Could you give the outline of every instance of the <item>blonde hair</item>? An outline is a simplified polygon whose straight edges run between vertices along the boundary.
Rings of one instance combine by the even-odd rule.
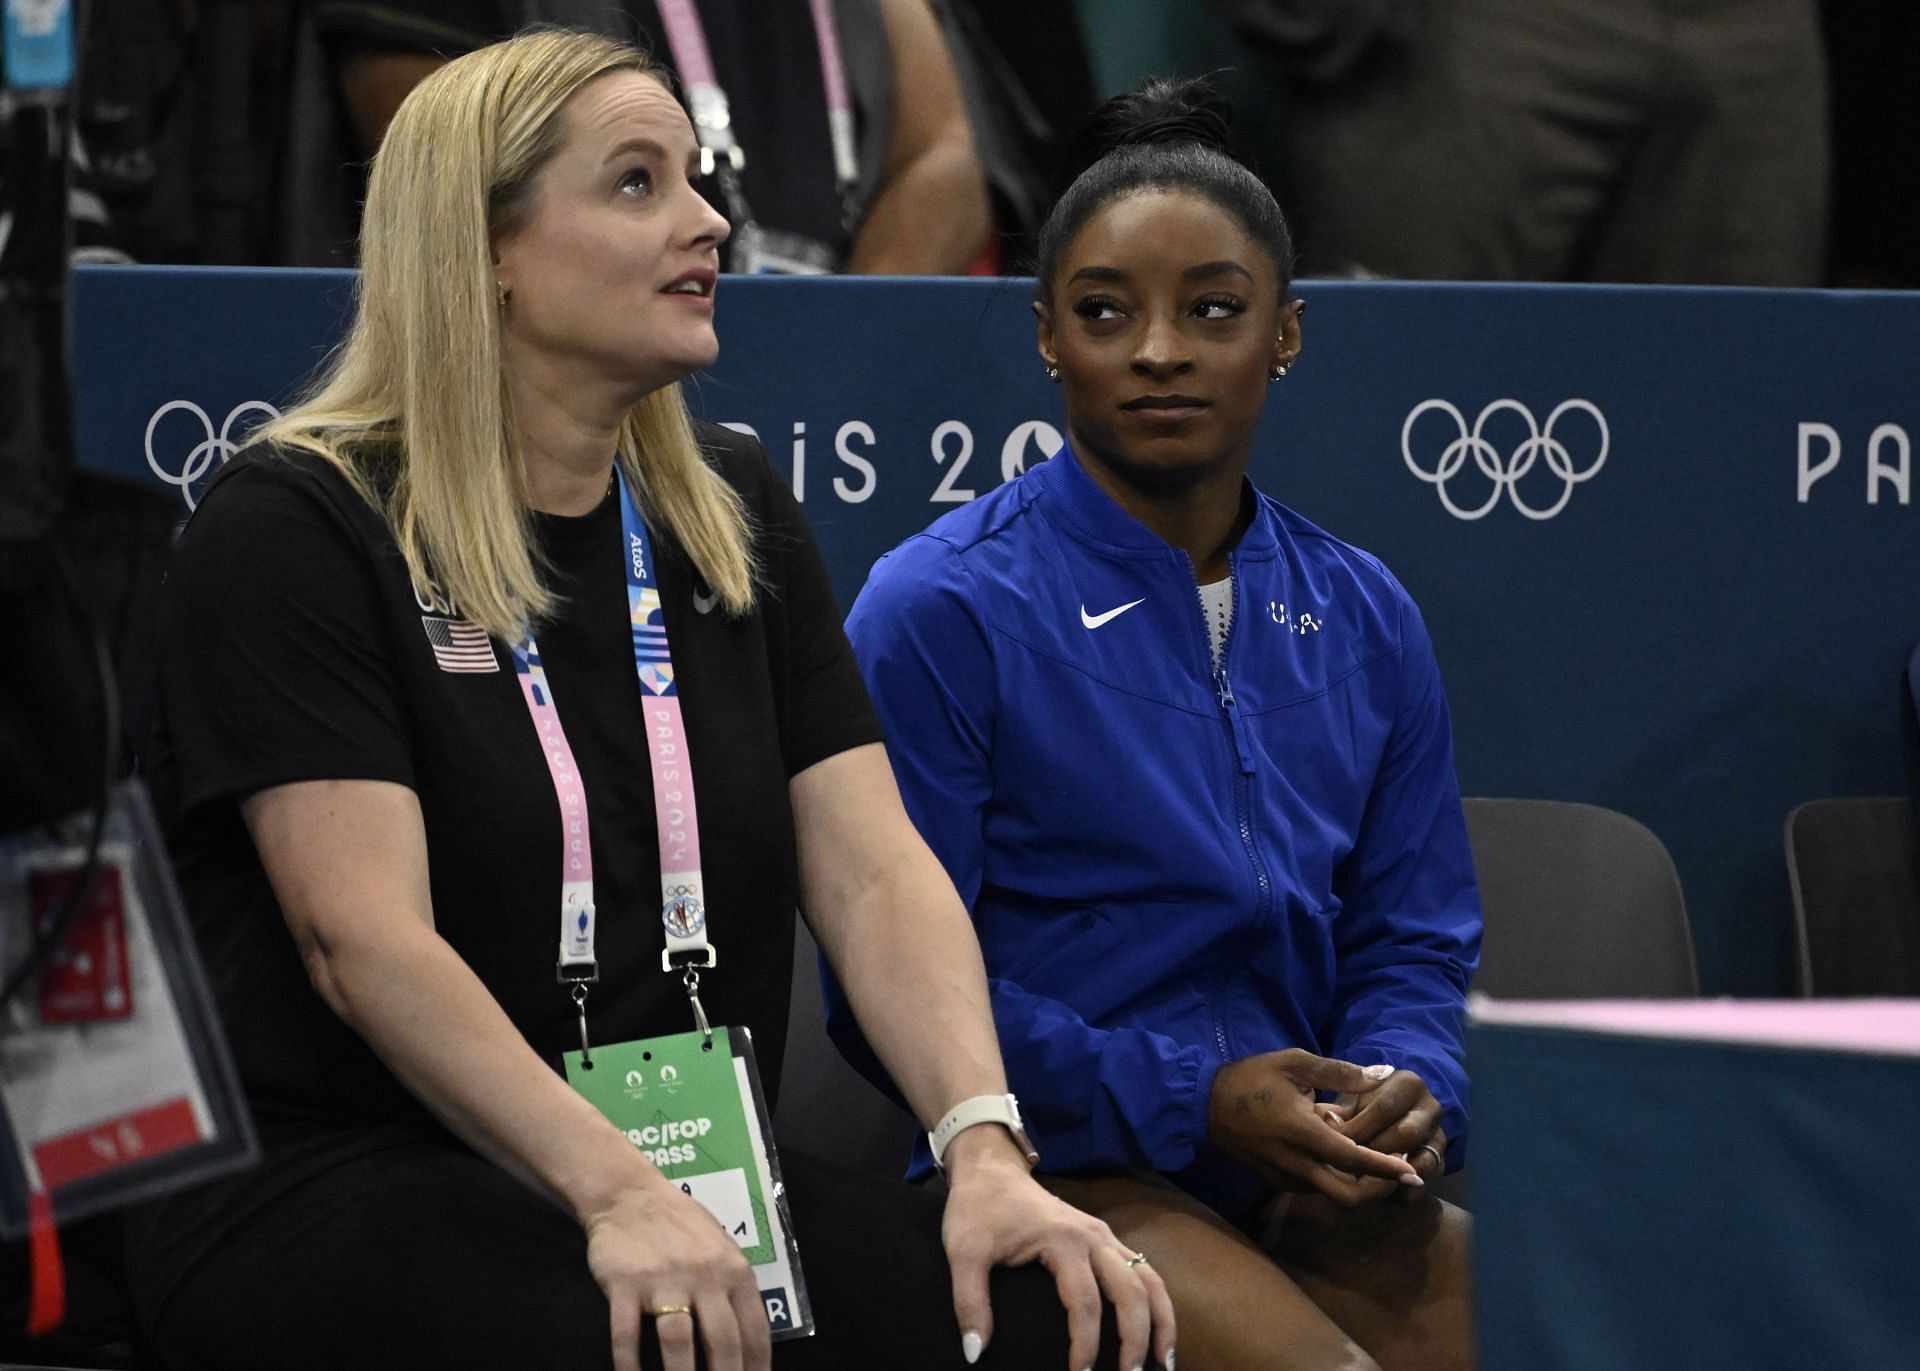
[[[492,249],[495,236],[516,227],[532,209],[535,178],[561,144],[560,109],[576,91],[599,76],[624,69],[665,80],[659,68],[637,48],[601,36],[544,28],[460,56],[422,81],[403,102],[374,157],[364,213],[356,317],[346,338],[304,400],[252,438],[312,452],[332,464],[388,520],[417,592],[449,598],[462,615],[495,636],[512,642],[551,614],[557,602],[541,578],[523,467],[516,453],[505,381]],[[670,531],[730,613],[744,613],[754,602],[754,569],[747,518],[737,494],[701,455],[678,384],[649,393],[626,415],[618,440],[618,462],[649,521]]]

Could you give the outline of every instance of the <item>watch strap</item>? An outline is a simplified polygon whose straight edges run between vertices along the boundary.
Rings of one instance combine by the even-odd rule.
[[[1038,1162],[1038,1155],[1026,1133],[1015,1096],[1009,1093],[976,1096],[962,1101],[950,1110],[927,1136],[935,1164],[943,1169],[946,1150],[956,1136],[966,1129],[982,1124],[998,1124],[1007,1128],[1031,1166]]]

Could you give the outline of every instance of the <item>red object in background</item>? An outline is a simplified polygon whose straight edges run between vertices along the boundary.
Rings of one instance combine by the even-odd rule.
[[[1002,275],[1003,257],[1003,236],[996,217],[990,223],[988,234],[979,254],[963,271],[962,275],[993,277]]]
[[[38,977],[39,1016],[46,1024],[126,1019],[133,1008],[127,949],[121,868],[104,862],[96,869],[84,902]],[[58,911],[64,906],[80,873],[76,870],[36,871],[31,878],[30,899],[35,928],[44,936]]]
[[[57,1228],[54,1222],[50,1199],[44,1191],[36,1191],[29,1199],[29,1255],[31,1269],[27,1332],[30,1337],[41,1337],[59,1327],[66,1315],[66,1281]]]
[[[121,1117],[104,1120],[34,1145],[33,1159],[47,1188],[52,1190],[136,1162],[143,1161],[207,1140],[190,1103],[184,1096],[139,1109]]]

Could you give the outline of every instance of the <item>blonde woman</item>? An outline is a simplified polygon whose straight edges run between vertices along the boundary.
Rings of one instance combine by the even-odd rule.
[[[953,889],[906,819],[814,545],[798,509],[752,443],[687,420],[675,383],[714,358],[715,253],[729,229],[687,182],[697,149],[687,117],[640,53],[598,37],[544,31],[481,50],[445,66],[406,99],[374,164],[364,221],[359,316],[315,393],[221,472],[185,534],[169,583],[153,775],[267,1154],[260,1169],[151,1206],[130,1224],[130,1266],[142,1320],[169,1365],[216,1367],[665,1367],[942,1366],[1064,1367],[1173,1361],[1173,1317],[1157,1275],[1104,1227],[1038,1187],[1016,1129],[987,1121],[950,1138],[945,1196],[784,1158],[819,1336],[770,1348],[767,1318],[738,1246],[554,1069],[588,1024],[597,1045],[691,1029],[681,978],[662,973],[664,883],[642,683],[670,648],[713,948],[726,950],[699,989],[711,1021],[752,1028],[771,1090],[778,1088],[794,906],[802,907],[895,1079],[930,1128],[961,1102],[1006,1092],[978,952]],[[584,1015],[556,975],[555,898],[587,928],[596,971]],[[630,617],[625,581],[652,576],[661,611]],[[1118,1335],[1100,1338],[1103,1293]]]

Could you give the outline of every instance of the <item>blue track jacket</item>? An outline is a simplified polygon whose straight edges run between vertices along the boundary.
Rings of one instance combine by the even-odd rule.
[[[1236,595],[1223,669],[1216,672],[1192,563],[1120,509],[1066,452],[938,521],[878,562],[848,621],[909,812],[971,909],[984,953],[1002,1053],[1046,1171],[1149,1167],[1170,1175],[1233,1220],[1248,1222],[1263,1188],[1208,1146],[1209,1090],[1222,1063],[1285,1047],[1419,1071],[1443,1107],[1451,1168],[1460,1165],[1467,1128],[1462,1038],[1463,998],[1478,956],[1481,915],[1453,764],[1448,712],[1430,641],[1414,603],[1385,567],[1264,496],[1231,559]],[[829,979],[829,1028],[852,1061],[891,1090]],[[923,1140],[913,1170],[929,1165]]]

